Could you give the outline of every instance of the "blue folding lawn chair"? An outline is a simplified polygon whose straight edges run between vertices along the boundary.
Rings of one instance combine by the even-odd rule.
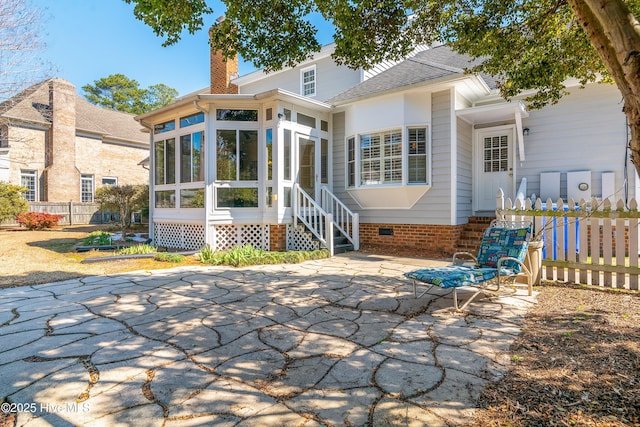
[[[424,268],[405,273],[405,277],[412,279],[413,283],[414,296],[419,299],[435,286],[446,289],[453,288],[454,309],[463,311],[478,295],[494,293],[500,289],[500,285],[512,281],[519,275],[526,275],[529,295],[532,295],[532,275],[524,262],[528,254],[528,244],[532,235],[532,223],[528,222],[494,220],[489,227],[485,230],[477,257],[468,252],[459,252],[454,254],[451,266]],[[470,288],[475,291],[463,305],[459,307],[457,291],[460,287]],[[420,295],[416,294],[418,285],[428,286]],[[468,266],[469,261],[474,264]]]

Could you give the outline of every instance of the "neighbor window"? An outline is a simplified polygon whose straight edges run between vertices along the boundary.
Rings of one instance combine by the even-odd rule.
[[[93,175],[86,175],[82,174],[81,177],[81,202],[93,202],[94,198],[94,179]]]
[[[258,180],[258,134],[256,130],[218,130],[216,136],[216,180],[228,180],[232,181],[236,180],[245,181]]]
[[[24,193],[24,198],[28,201],[33,202],[37,201],[37,171],[33,170],[22,170],[20,175],[21,179],[21,186],[27,188],[28,191]]]
[[[117,185],[117,178],[115,177],[103,177],[102,180],[102,185],[105,186],[113,186]]]
[[[180,136],[180,183],[204,181],[204,132],[198,132]]]
[[[314,66],[307,68],[301,70],[301,94],[305,96],[309,96],[311,97],[316,95],[316,69],[315,64]]]

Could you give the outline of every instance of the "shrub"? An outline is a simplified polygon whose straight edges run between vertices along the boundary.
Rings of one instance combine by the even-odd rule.
[[[19,224],[24,225],[27,229],[32,230],[40,230],[56,226],[61,219],[64,218],[64,215],[60,215],[38,212],[28,212],[17,215],[16,220]]]
[[[0,181],[0,221],[14,219],[18,215],[28,211],[28,202],[24,199],[23,195],[27,190],[26,188]]]
[[[184,261],[185,257],[180,254],[176,254],[163,252],[161,253],[157,253],[155,257],[154,256],[154,260],[159,261],[175,263],[179,263]]]
[[[138,244],[140,245],[135,245],[122,248],[116,251],[116,254],[120,255],[123,254],[149,254],[157,252],[157,247],[152,245],[146,244]]]
[[[237,267],[243,266],[266,264],[298,263],[307,260],[326,258],[330,256],[329,251],[325,250],[305,251],[270,252],[254,248],[250,245],[246,245],[241,247],[235,247],[227,251],[216,251],[207,246],[199,252],[198,257],[202,263],[216,265],[228,265]]]
[[[111,245],[112,243],[111,235],[105,231],[93,231],[86,236],[83,240],[83,245],[98,245],[102,246],[107,245]]]

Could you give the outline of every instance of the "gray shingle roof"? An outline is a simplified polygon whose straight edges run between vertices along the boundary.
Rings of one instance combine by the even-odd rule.
[[[387,70],[335,96],[327,101],[328,103],[337,104],[361,98],[384,93],[410,86],[460,76],[465,73],[465,69],[471,69],[478,61],[473,61],[467,56],[456,53],[446,46],[442,45],[422,51]],[[495,88],[495,79],[485,75],[480,76],[491,89]]]
[[[141,132],[142,126],[134,119],[134,115],[105,108],[92,104],[80,96],[75,94],[76,110],[76,130],[100,134],[107,138],[113,138],[132,142],[145,143],[149,141],[148,134]],[[51,124],[49,100],[49,80],[46,80],[29,88],[12,98],[0,104],[0,114],[4,117],[40,124],[47,126]]]

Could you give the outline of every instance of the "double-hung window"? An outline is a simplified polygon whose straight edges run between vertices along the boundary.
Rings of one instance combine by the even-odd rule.
[[[33,170],[21,170],[20,176],[21,178],[21,186],[27,188],[27,192],[24,193],[24,198],[28,201],[33,202],[37,201],[37,171]]]
[[[90,203],[94,201],[94,175],[82,174],[80,183],[81,187],[81,202]]]
[[[312,97],[316,95],[316,68],[314,64],[312,67],[305,68],[301,70],[301,95],[306,96]]]

